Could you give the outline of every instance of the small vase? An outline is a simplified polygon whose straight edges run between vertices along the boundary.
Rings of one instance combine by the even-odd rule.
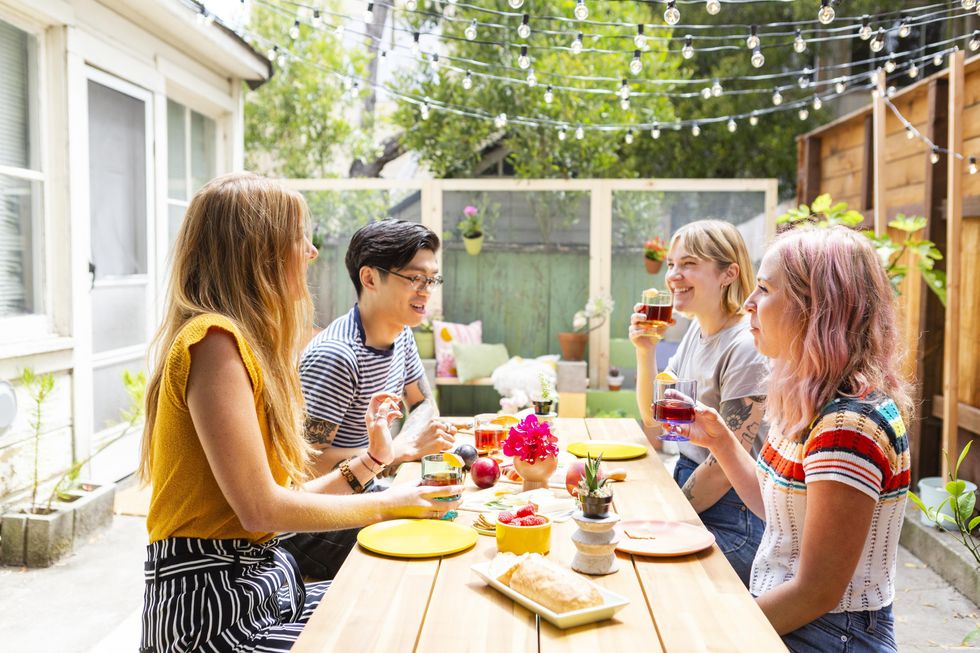
[[[608,496],[580,496],[583,515],[591,519],[602,519],[608,516],[610,507],[612,500],[612,494]]]
[[[515,456],[513,460],[515,470],[520,474],[523,480],[522,492],[542,488],[547,488],[549,479],[556,470],[558,463],[556,457],[549,457],[544,459],[540,459],[532,463],[527,462]]]
[[[616,377],[610,376],[607,377],[607,381],[608,387],[610,391],[619,391],[624,381],[624,376],[621,375]]]
[[[475,256],[479,254],[482,249],[482,247],[484,236],[482,235],[475,237],[464,237],[463,239],[466,252],[470,255]]]
[[[662,264],[662,260],[656,260],[644,257],[644,259],[646,270],[649,274],[655,274],[660,271]]]
[[[579,361],[583,360],[585,349],[588,342],[588,334],[577,332],[561,332],[558,334],[561,351],[561,358],[568,361]]]
[[[534,411],[535,415],[546,415],[550,414],[553,401],[531,401],[534,406]]]

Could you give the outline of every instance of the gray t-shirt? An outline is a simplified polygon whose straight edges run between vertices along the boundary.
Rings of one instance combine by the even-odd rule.
[[[703,336],[697,320],[693,320],[674,354],[668,362],[667,369],[680,378],[698,380],[698,401],[719,411],[722,402],[751,396],[765,396],[765,379],[768,373],[767,359],[756,350],[749,327],[749,316],[744,316],[739,322],[708,337]],[[679,442],[679,453],[699,464],[707,458],[708,453],[706,449],[687,442]],[[762,427],[752,449],[753,458],[757,457],[765,441],[766,429]]]

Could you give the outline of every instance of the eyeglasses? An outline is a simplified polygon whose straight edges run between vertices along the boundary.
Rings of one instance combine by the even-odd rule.
[[[438,287],[444,283],[444,278],[440,275],[430,277],[419,274],[409,276],[396,272],[375,266],[379,270],[396,276],[409,281],[412,285],[413,289],[419,292],[424,292],[432,288]]]

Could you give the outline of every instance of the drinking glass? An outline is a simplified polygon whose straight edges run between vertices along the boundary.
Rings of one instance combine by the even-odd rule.
[[[474,419],[474,431],[475,447],[480,455],[487,456],[497,451],[499,451],[502,445],[502,440],[507,438],[503,428],[500,424],[494,422],[498,417],[496,413],[477,414]]]
[[[673,297],[670,291],[651,288],[643,291],[641,298],[641,310],[645,315],[647,319],[639,321],[638,326],[646,330],[646,335],[659,338],[656,329],[672,323]]]
[[[668,380],[655,380],[653,410],[655,421],[669,424],[667,428],[659,439],[670,441],[688,441],[687,437],[682,434],[679,425],[692,423],[695,418],[695,408],[697,396],[697,381],[688,379]]]
[[[422,469],[421,480],[421,485],[443,487],[463,484],[463,468],[451,466],[444,458],[442,454],[431,454],[424,456],[421,460]],[[458,516],[457,510],[450,510],[440,519],[451,520]],[[455,501],[459,499],[460,494],[447,497],[436,498],[435,501]]]

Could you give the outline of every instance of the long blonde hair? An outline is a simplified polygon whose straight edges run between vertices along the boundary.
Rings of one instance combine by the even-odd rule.
[[[152,375],[146,391],[146,421],[141,445],[139,475],[146,482],[150,476],[152,445],[164,364],[181,328],[192,318],[205,313],[219,313],[236,325],[258,359],[263,376],[262,399],[275,454],[292,480],[297,483],[305,479],[312,451],[303,433],[304,403],[297,369],[298,357],[312,322],[313,306],[302,270],[304,232],[310,219],[304,197],[278,183],[252,173],[233,173],[210,180],[192,199],[174,244],[172,272],[165,303],[166,312],[150,349]]]
[[[722,308],[729,315],[742,314],[742,305],[754,286],[754,273],[752,263],[743,237],[733,224],[719,220],[701,220],[685,225],[676,231],[671,238],[670,245],[680,242],[693,257],[701,260],[714,262],[721,271],[736,263],[739,270],[737,278],[726,287],[722,299]]]

